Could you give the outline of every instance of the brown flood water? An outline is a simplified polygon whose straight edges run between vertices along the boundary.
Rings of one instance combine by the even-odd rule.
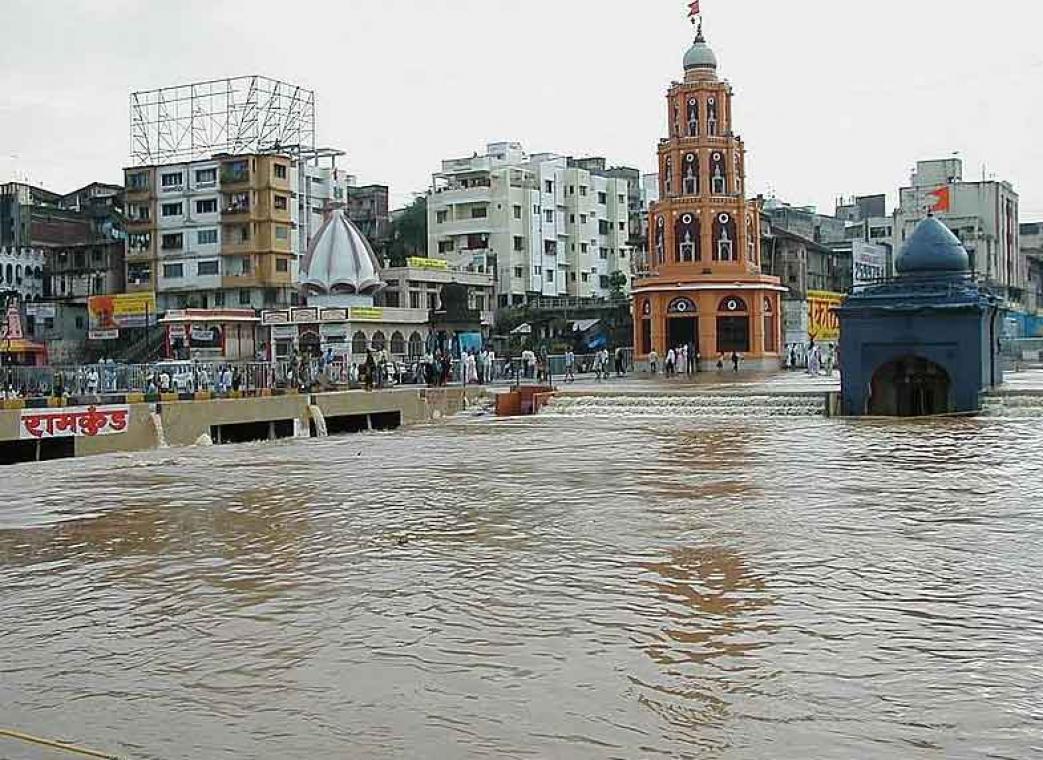
[[[1037,421],[985,420],[933,423],[859,423],[821,419],[621,420],[550,417],[517,421],[475,420],[358,437],[150,453],[5,468],[0,513],[0,724],[142,759],[297,758],[1028,758],[1043,757],[1043,432]],[[0,739],[0,757],[59,757],[26,751]]]

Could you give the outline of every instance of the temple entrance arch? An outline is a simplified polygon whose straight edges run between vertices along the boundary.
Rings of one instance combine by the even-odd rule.
[[[919,356],[906,356],[883,364],[875,372],[872,378],[867,413],[874,416],[915,417],[945,414],[952,412],[951,390],[952,384],[948,372],[938,364]]]
[[[667,334],[668,342],[667,349],[683,346],[692,346],[698,354],[699,346],[697,309],[694,302],[688,298],[682,297],[669,302],[667,313]]]

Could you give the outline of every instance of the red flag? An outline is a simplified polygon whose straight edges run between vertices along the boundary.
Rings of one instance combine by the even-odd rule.
[[[700,0],[693,0],[689,5],[690,12],[688,17],[693,18],[700,15]]]
[[[931,204],[930,209],[931,212],[940,213],[949,212],[951,209],[951,195],[949,186],[944,186],[931,191],[927,196]]]

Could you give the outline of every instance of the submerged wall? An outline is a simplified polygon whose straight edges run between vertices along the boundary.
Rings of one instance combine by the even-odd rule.
[[[135,398],[108,400],[107,405],[118,403],[130,408],[126,430],[117,434],[36,440],[19,440],[22,408],[0,408],[0,464],[70,456],[85,456],[156,449],[162,445],[178,447],[195,445],[203,435],[228,441],[307,435],[313,431],[311,406],[315,406],[326,419],[358,420],[357,424],[339,426],[344,430],[384,429],[430,421],[454,415],[486,394],[480,387],[435,389],[407,388],[370,392],[358,391],[318,394],[291,394],[242,398],[197,398],[146,403]],[[53,399],[50,407],[30,410],[36,412],[60,412],[60,400]],[[6,402],[6,406],[20,406],[19,403]]]

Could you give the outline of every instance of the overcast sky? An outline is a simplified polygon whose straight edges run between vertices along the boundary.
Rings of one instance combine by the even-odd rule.
[[[692,37],[683,0],[298,0],[290,2],[213,0],[2,0],[3,42],[0,46],[0,181],[18,177],[55,190],[69,190],[93,180],[120,181],[129,151],[127,100],[130,91],[255,72],[302,84],[317,91],[319,142],[347,150],[347,167],[362,181],[388,184],[399,205],[426,187],[443,158],[467,156],[490,141],[517,140],[530,151],[604,156],[612,163],[653,171],[655,144],[666,131],[665,89],[682,74],[680,61]],[[983,172],[1011,181],[1020,194],[1022,220],[1043,219],[1043,47],[1039,43],[1043,5],[1027,0],[703,0],[707,37],[736,93],[736,129],[747,140],[751,191],[831,211],[838,196],[887,192],[892,205],[916,160],[962,154],[967,178],[980,178]]]

